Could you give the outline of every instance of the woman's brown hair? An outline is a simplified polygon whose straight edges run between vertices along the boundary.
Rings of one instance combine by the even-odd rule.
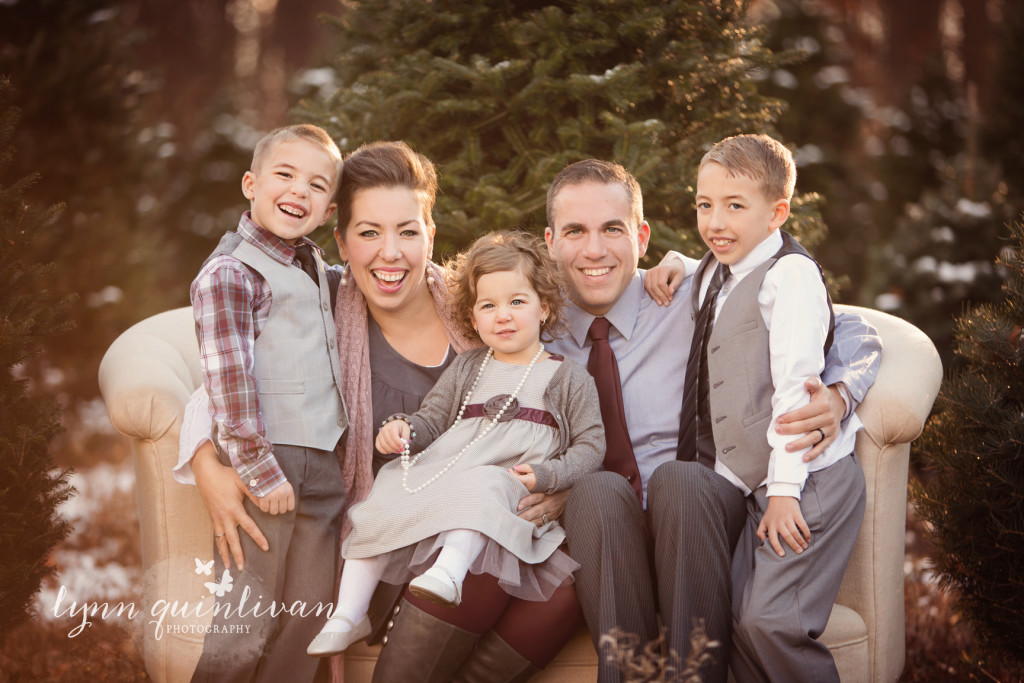
[[[432,215],[438,185],[436,168],[428,158],[412,150],[404,141],[391,142],[374,142],[363,144],[344,159],[336,199],[338,207],[338,234],[343,238],[351,218],[353,198],[356,192],[366,189],[403,187],[411,190],[418,196],[422,209],[424,225],[433,230],[434,224]]]

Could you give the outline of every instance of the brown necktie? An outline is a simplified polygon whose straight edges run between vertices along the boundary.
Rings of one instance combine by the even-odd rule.
[[[308,244],[302,243],[295,246],[295,258],[301,268],[312,280],[319,288],[318,270],[315,257],[313,253],[313,248]]]
[[[641,502],[643,493],[641,480],[628,432],[624,413],[622,391],[617,362],[608,340],[610,324],[605,317],[597,317],[593,322],[587,334],[593,342],[588,362],[588,370],[595,380],[599,397],[600,408],[606,434],[606,454],[603,465],[606,470],[618,473],[629,481]]]
[[[715,465],[715,449],[710,420],[707,355],[707,346],[713,324],[715,307],[720,290],[729,275],[729,266],[719,264],[712,278],[697,317],[687,365],[680,423],[680,434],[677,450],[677,460],[695,460],[713,469]]]

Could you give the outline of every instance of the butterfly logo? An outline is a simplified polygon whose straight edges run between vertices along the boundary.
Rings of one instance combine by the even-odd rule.
[[[195,571],[196,575],[201,574],[208,576],[212,575],[212,568],[214,563],[214,559],[204,563],[199,558],[195,558],[195,565],[196,563]]]
[[[204,582],[204,586],[209,590],[210,594],[222,597],[233,589],[233,580],[228,569],[225,569],[220,582]]]

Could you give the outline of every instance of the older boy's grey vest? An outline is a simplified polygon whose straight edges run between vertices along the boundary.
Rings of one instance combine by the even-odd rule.
[[[770,258],[743,278],[729,294],[712,328],[707,350],[709,403],[716,456],[752,491],[766,478],[771,449],[766,438],[772,413],[771,399],[774,392],[770,366],[769,331],[765,325],[758,303],[758,293],[765,275],[783,255],[798,254],[813,259],[788,233],[782,231],[783,247]],[[691,300],[694,318],[699,310],[700,283],[706,269],[717,264],[710,252],[703,259],[694,276]],[[829,298],[830,319],[824,354],[831,348],[834,330],[834,316]]]
[[[320,256],[316,254],[319,288],[301,268],[280,263],[233,231],[223,236],[210,258],[223,254],[232,256],[259,273],[268,283],[272,296],[270,313],[265,325],[256,339],[253,351],[255,376],[259,403],[267,438],[272,443],[332,450],[348,425],[341,385],[340,369],[335,328],[327,279]]]

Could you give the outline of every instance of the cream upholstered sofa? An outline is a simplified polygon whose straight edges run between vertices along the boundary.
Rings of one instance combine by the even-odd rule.
[[[857,438],[857,450],[867,478],[867,505],[863,526],[823,639],[831,648],[844,681],[896,681],[904,666],[904,618],[903,575],[906,496],[910,442],[919,435],[941,383],[941,365],[931,340],[911,324],[878,311],[839,306],[862,314],[879,330],[885,347],[878,379],[857,412],[866,427]],[[196,571],[195,559],[212,560],[212,527],[196,488],[175,483],[170,473],[177,456],[179,428],[185,402],[201,381],[191,310],[183,308],[152,316],[129,329],[112,344],[100,365],[100,385],[113,426],[132,440],[141,528],[144,577],[143,614],[160,613],[168,603],[194,602],[208,593],[202,583],[212,580]],[[199,657],[209,614],[199,617],[168,608],[161,633],[149,622],[144,633],[145,665],[151,678],[159,682],[188,680]],[[586,632],[581,630],[547,669],[536,676],[534,681],[593,681],[596,677],[596,655]],[[346,655],[346,681],[357,683],[370,678],[378,647],[357,645]]]

